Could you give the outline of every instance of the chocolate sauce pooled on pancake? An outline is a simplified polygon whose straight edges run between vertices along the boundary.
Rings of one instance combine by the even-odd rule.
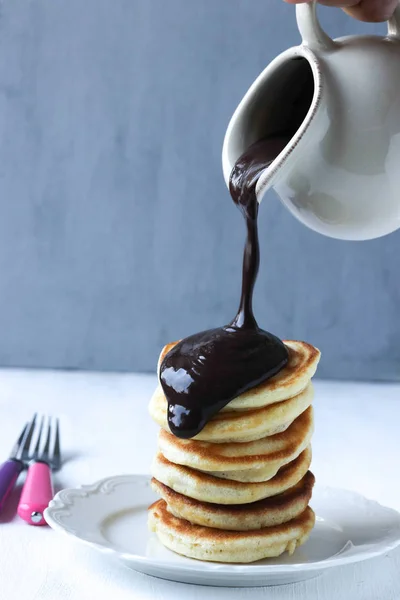
[[[265,139],[251,146],[237,161],[230,177],[230,194],[244,215],[247,228],[247,236],[243,261],[242,291],[239,310],[232,322],[226,326],[201,332],[186,338],[173,347],[163,360],[160,369],[160,381],[168,403],[168,421],[171,432],[179,438],[191,438],[200,432],[211,418],[236,397],[275,375],[287,364],[288,354],[284,344],[275,336],[259,328],[254,316],[252,307],[253,291],[259,268],[259,247],[257,222],[258,206],[255,189],[262,171],[268,167],[289,141],[292,135]]]

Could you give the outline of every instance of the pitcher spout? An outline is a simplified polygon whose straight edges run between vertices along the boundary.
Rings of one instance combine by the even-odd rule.
[[[303,45],[289,50],[277,57],[259,76],[240,103],[229,124],[225,137],[222,156],[224,177],[227,184],[233,167],[238,158],[254,143],[262,139],[278,137],[284,137],[289,141],[260,178],[257,187],[259,202],[267,190],[291,168],[309,140],[312,130],[318,131],[314,125],[316,120],[320,121],[320,114],[323,109],[323,76],[318,59],[311,50]],[[319,124],[318,135],[324,135]]]

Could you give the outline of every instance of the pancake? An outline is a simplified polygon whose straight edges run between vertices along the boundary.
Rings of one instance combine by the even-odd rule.
[[[205,502],[228,505],[237,504],[247,504],[279,494],[293,487],[304,477],[310,466],[312,454],[309,446],[298,458],[281,468],[275,477],[265,482],[251,483],[232,481],[216,477],[181,465],[177,465],[167,460],[162,454],[158,453],[153,462],[151,472],[153,477],[180,494]]]
[[[296,548],[306,541],[315,523],[315,516],[311,508],[307,508],[300,516],[284,524],[271,527],[267,527],[253,531],[226,531],[192,524],[187,520],[178,518],[169,512],[165,500],[159,500],[149,507],[149,527],[151,531],[155,532],[164,546],[177,553],[195,559],[217,562],[240,563],[250,563],[264,558],[280,556],[286,551],[292,555]]]
[[[240,395],[228,404],[221,412],[239,410],[251,410],[283,401],[298,395],[308,384],[311,379],[315,374],[320,358],[320,351],[313,346],[304,342],[298,341],[283,341],[288,350],[289,357],[288,364],[278,374],[259,385]],[[165,356],[178,342],[174,342],[165,346],[160,355],[158,363],[158,374],[160,369],[160,365]]]
[[[161,497],[167,503],[168,509],[174,516],[188,520],[190,523],[213,528],[226,530],[245,531],[264,528],[282,524],[300,516],[306,509],[310,501],[315,480],[313,475],[309,470],[304,477],[298,484],[281,494],[249,504],[233,505],[229,506],[202,502],[187,497],[180,494],[153,478],[152,487]]]
[[[271,436],[286,430],[300,414],[304,412],[312,403],[314,393],[311,381],[305,389],[296,396],[287,400],[250,411],[239,412],[235,411],[219,413],[209,421],[202,431],[192,439],[217,443],[230,442],[248,442],[258,440],[267,436]],[[165,397],[158,387],[150,402],[149,410],[154,421],[168,432],[167,412],[168,406]]]
[[[313,418],[313,409],[310,405],[284,432],[252,442],[242,443],[222,443],[218,444],[193,440],[180,439],[163,429],[159,431],[158,444],[159,450],[169,461],[177,464],[184,465],[222,477],[239,481],[249,481],[249,471],[253,481],[265,481],[273,477],[281,467],[295,459],[309,444],[312,436],[314,427]]]

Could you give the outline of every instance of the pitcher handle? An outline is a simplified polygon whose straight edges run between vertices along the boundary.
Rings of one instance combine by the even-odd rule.
[[[393,38],[400,39],[400,4],[395,10],[394,14],[388,22],[388,33],[390,38]]]
[[[303,45],[309,46],[311,50],[324,51],[335,49],[336,44],[330,37],[323,29],[320,24],[317,14],[317,0],[311,2],[296,4],[296,16],[298,28],[302,39]]]
[[[330,37],[322,28],[318,19],[317,12],[317,0],[311,2],[296,4],[296,15],[298,27],[304,45],[308,46],[311,50],[328,51],[334,49],[336,45],[334,41]],[[400,6],[398,6],[388,23],[388,33],[390,38],[400,39]]]

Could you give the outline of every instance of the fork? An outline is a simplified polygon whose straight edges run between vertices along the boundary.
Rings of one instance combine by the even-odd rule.
[[[43,450],[40,449],[43,444],[43,440],[45,436],[44,427],[45,420],[42,416],[34,451],[29,457],[29,461],[31,461],[24,486],[22,491],[18,508],[18,513],[21,518],[31,525],[45,525],[46,523],[43,514],[49,503],[53,499],[54,493],[52,479],[52,471],[58,470],[61,466],[60,438],[59,427],[59,420],[55,418],[55,424],[52,428],[52,418],[48,417],[46,441]]]
[[[24,468],[29,455],[29,450],[36,423],[36,416],[35,414],[31,422],[26,423],[19,437],[11,451],[10,458],[0,466],[0,512],[3,508],[8,497],[15,485],[20,474]]]

